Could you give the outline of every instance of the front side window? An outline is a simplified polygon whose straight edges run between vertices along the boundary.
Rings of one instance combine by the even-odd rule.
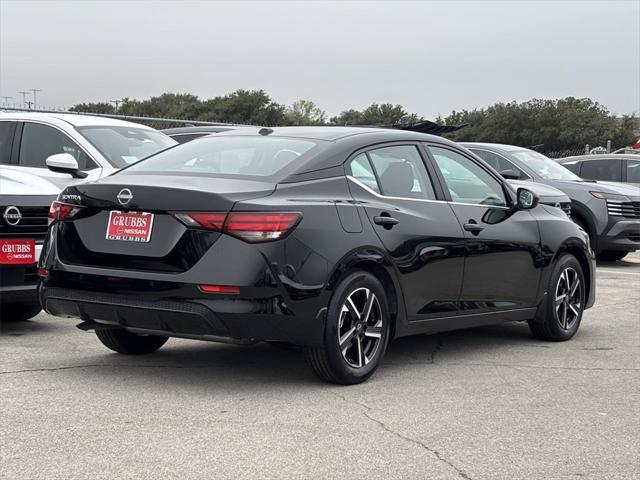
[[[86,126],[77,129],[114,167],[120,168],[136,162],[143,158],[147,157],[177,144],[177,142],[166,135],[156,131],[142,128],[115,126]]]
[[[500,155],[495,153],[484,150],[470,150],[474,153],[481,158],[495,169],[499,173],[510,170],[519,176],[520,179],[529,179],[528,175],[519,168],[509,161]]]
[[[640,183],[640,160],[628,160],[626,169],[627,173],[627,182],[634,183]]]
[[[79,146],[65,134],[57,129],[46,125],[35,123],[25,123],[23,127],[20,146],[19,165],[27,167],[46,168],[46,159],[51,155],[63,153],[67,153],[73,156],[76,160],[80,170],[89,170],[97,167],[95,164]]]
[[[290,138],[242,135],[244,136],[206,136],[159,153],[133,165],[125,171],[130,172],[160,172],[222,175],[267,177],[275,174],[289,165],[297,161],[299,157],[317,145],[316,141]]]
[[[394,146],[381,148],[369,151],[368,155],[379,180],[381,193],[387,196],[421,199],[435,199],[435,194],[424,163],[416,146],[408,145],[406,146]]]
[[[438,147],[429,147],[437,165],[444,178],[447,187],[454,202],[496,206],[507,206],[506,198],[500,182],[478,165],[468,158],[451,150]]]
[[[530,150],[519,150],[510,152],[511,155],[516,159],[522,162],[541,177],[548,180],[582,180],[577,176],[568,169],[547,157],[537,152]]]
[[[618,159],[605,159],[603,160],[587,160],[582,163],[581,172],[581,176],[583,179],[612,181],[622,181],[622,161]]]

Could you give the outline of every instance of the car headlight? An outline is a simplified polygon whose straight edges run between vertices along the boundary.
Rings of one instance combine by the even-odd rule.
[[[607,193],[609,192],[590,191],[591,195],[596,198],[606,200],[612,200],[620,202],[629,202],[631,201],[627,196],[619,194]]]

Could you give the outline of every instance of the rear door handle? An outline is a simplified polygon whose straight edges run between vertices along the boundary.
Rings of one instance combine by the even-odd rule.
[[[399,223],[399,220],[393,217],[389,216],[375,216],[373,219],[375,224],[382,226],[386,228],[391,228],[395,225]]]
[[[465,230],[474,234],[477,234],[483,230],[484,230],[484,227],[483,227],[478,224],[474,222],[468,222],[470,223],[465,223],[463,226],[464,230]]]

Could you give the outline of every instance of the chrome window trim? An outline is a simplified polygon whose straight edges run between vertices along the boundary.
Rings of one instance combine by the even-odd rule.
[[[422,199],[403,197],[399,197],[383,195],[376,192],[355,178],[350,175],[347,175],[347,179],[351,180],[359,186],[364,189],[371,194],[379,198],[386,199],[400,200],[433,203],[440,203],[460,205],[479,207],[486,208],[493,208],[507,210],[511,210],[511,208],[504,206],[499,206],[476,204],[470,203],[431,199]]]

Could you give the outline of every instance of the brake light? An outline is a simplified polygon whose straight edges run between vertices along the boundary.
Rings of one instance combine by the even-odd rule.
[[[80,209],[81,207],[60,202],[54,201],[51,205],[48,214],[48,223],[51,224],[51,223],[69,218],[76,214]]]
[[[49,271],[45,268],[37,268],[37,276],[41,278],[47,278],[49,275]]]
[[[217,212],[182,212],[172,214],[186,226],[224,232],[251,243],[262,242],[277,240],[284,237],[295,227],[302,217],[301,213],[293,212],[233,212],[228,214]]]
[[[225,294],[232,295],[236,295],[240,293],[240,287],[236,286],[214,285],[199,285],[200,290],[205,293]]]
[[[285,237],[297,224],[301,218],[301,214],[296,212],[232,212],[228,216],[223,229],[224,232],[251,243],[276,240]]]
[[[221,231],[223,227],[226,217],[226,213],[208,212],[187,212],[183,213],[174,213],[175,217],[179,219],[183,223],[188,226],[205,228],[206,229],[217,231]]]

